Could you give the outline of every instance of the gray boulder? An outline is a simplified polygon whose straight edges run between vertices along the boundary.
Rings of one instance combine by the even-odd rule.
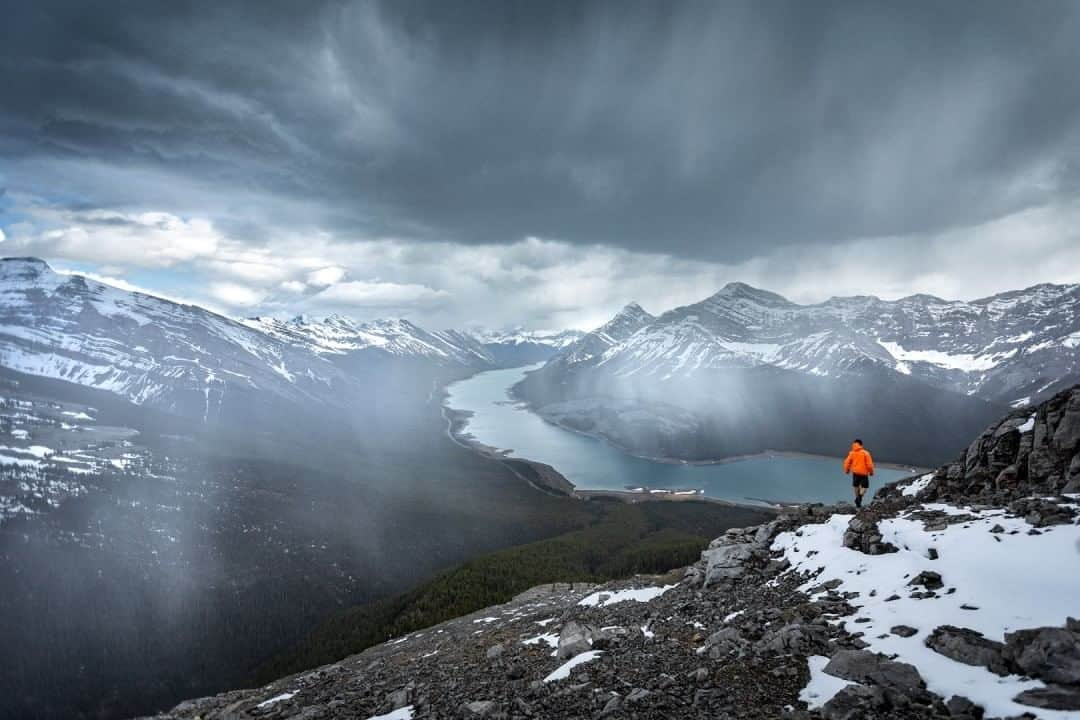
[[[836,653],[825,666],[824,672],[835,677],[863,684],[871,684],[899,691],[905,694],[925,689],[925,684],[915,667],[909,664],[895,661],[884,655],[864,650],[843,650]]]
[[[592,628],[587,625],[580,624],[574,621],[570,621],[564,625],[561,631],[557,652],[557,659],[564,660],[591,649],[594,632]]]
[[[721,581],[739,578],[745,574],[747,565],[754,557],[754,546],[748,542],[735,544],[725,545],[703,551],[702,556],[706,564],[704,584],[707,586]]]
[[[799,624],[793,623],[775,629],[769,628],[756,645],[763,650],[779,653],[799,653],[805,655],[819,654],[827,650],[829,641],[828,631],[824,626],[809,624]]]
[[[1026,690],[1014,697],[1015,702],[1039,708],[1059,710],[1080,710],[1080,687],[1073,686],[1048,685],[1045,687]]]
[[[1080,634],[1065,628],[1055,627],[1027,629],[1005,634],[1004,658],[1024,674],[1051,683],[1080,685]]]
[[[882,688],[859,685],[849,685],[841,690],[822,707],[821,714],[825,720],[862,720],[876,716],[878,710],[888,707],[888,702]]]
[[[1010,674],[1008,665],[1003,655],[1004,644],[985,638],[982,634],[970,629],[944,625],[936,628],[925,640],[926,646],[951,659],[969,665],[985,667],[996,674],[1003,676]]]

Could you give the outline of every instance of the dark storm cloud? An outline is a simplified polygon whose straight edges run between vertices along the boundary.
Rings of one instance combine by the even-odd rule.
[[[0,30],[0,152],[6,184],[21,191],[106,206],[208,213],[232,234],[257,239],[267,225],[473,242],[511,242],[530,235],[735,262],[785,244],[934,231],[977,223],[1074,195],[1079,177],[1080,5],[1067,2],[889,3],[554,3],[501,2],[277,3],[26,3],[7,9]]]

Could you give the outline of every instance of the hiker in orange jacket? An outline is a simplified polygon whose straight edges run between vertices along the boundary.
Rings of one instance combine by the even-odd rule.
[[[844,462],[844,472],[852,474],[852,481],[855,497],[855,506],[861,509],[863,496],[869,487],[869,477],[874,474],[874,467],[872,455],[864,448],[861,439],[854,439],[851,449]]]

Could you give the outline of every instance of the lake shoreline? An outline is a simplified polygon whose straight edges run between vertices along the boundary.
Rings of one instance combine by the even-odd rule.
[[[586,501],[594,499],[611,499],[629,503],[644,502],[702,502],[740,508],[749,508],[770,512],[777,512],[783,507],[800,504],[793,503],[761,501],[744,503],[708,496],[698,491],[643,488],[639,490],[586,489],[577,487],[551,465],[526,458],[511,457],[512,450],[499,449],[482,443],[466,430],[468,419],[474,415],[472,411],[453,408],[445,404],[449,396],[445,385],[437,392],[443,417],[447,424],[446,432],[450,440],[459,446],[486,458],[500,462],[521,479],[538,491],[548,494],[560,495]]]
[[[507,389],[507,395],[510,400],[526,407],[535,415],[549,424],[560,429],[604,442],[610,446],[630,456],[654,462],[674,465],[701,466],[722,465],[756,459],[767,459],[779,457],[825,460],[843,462],[843,457],[818,454],[799,451],[766,449],[758,452],[711,459],[690,460],[665,456],[653,456],[636,453],[602,433],[590,432],[562,423],[543,412],[541,408],[514,393],[516,384]],[[888,462],[875,462],[875,466],[910,473],[911,476],[933,471],[933,468],[926,468],[909,464]]]
[[[745,508],[780,510],[808,503],[833,502],[850,493],[850,480],[843,476],[839,457],[797,451],[771,450],[715,459],[691,461],[668,457],[650,457],[632,452],[603,435],[566,426],[541,413],[513,391],[530,366],[477,372],[432,390],[431,402],[439,402],[448,437],[457,445],[500,463],[537,491],[585,500],[604,498],[625,502],[694,500]],[[513,422],[516,428],[518,414],[528,416],[535,433],[545,427],[558,436],[585,438],[601,452],[622,458],[606,475],[592,477],[587,473],[573,481],[549,464],[514,455],[530,453],[535,434],[489,434],[492,411],[500,422]],[[877,463],[882,470],[880,485],[910,479],[925,471],[915,466],[896,463]],[[576,473],[583,457],[591,459],[593,450],[572,443],[568,446],[571,457],[548,453],[545,457],[555,463],[564,462]],[[770,492],[758,486],[756,466],[800,468],[797,475],[767,475],[767,482],[782,483]],[[802,486],[780,478],[816,478],[827,491],[807,493]],[[454,386],[460,383],[483,388],[479,395],[458,396]],[[710,478],[727,478],[730,472],[732,484],[718,483]],[[636,470],[624,463],[639,463]],[[478,379],[491,373],[491,381]],[[722,470],[725,465],[739,469]],[[835,465],[835,473],[826,469]]]

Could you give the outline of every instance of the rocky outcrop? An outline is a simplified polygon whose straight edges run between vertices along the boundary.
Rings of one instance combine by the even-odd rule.
[[[765,564],[769,560],[768,546],[778,526],[778,520],[758,528],[746,529],[735,528],[727,531],[724,536],[712,541],[701,557],[704,564],[704,582],[706,586],[740,578],[753,566]]]
[[[978,498],[1001,504],[1026,495],[1080,492],[1080,386],[1075,386],[1057,394],[1039,407],[1017,409],[978,436],[959,458],[938,470],[929,485],[919,494],[920,499],[949,500]]]
[[[1076,620],[1069,619],[1067,628],[1047,627],[1021,630],[1006,634],[1002,656],[1020,673],[1052,683],[1080,686],[1080,629]]]
[[[849,522],[848,528],[843,539],[844,546],[871,555],[878,555],[897,551],[896,547],[889,543],[885,542],[871,511],[867,510],[866,512],[861,512]]]

